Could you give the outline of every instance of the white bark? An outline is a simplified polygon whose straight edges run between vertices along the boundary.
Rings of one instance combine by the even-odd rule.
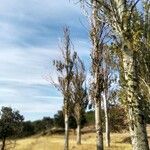
[[[129,125],[131,137],[132,142],[133,150],[149,150],[148,141],[147,137],[145,120],[143,112],[143,105],[142,98],[140,94],[139,84],[138,71],[138,62],[138,58],[139,57],[135,56],[137,49],[134,49],[132,38],[134,39],[132,33],[129,32],[128,27],[129,29],[129,24],[131,20],[127,19],[123,16],[129,14],[126,10],[128,6],[124,3],[124,0],[115,0],[117,8],[119,8],[115,11],[118,11],[118,16],[123,25],[123,29],[122,30],[118,30],[118,34],[120,32],[119,36],[122,44],[122,48],[123,60],[123,72],[125,80],[125,84],[126,84],[124,88],[126,89],[126,97],[128,110],[129,118]],[[116,26],[119,26],[119,23],[116,23]],[[126,36],[126,35],[130,35],[131,36]]]
[[[93,46],[92,55],[93,63],[92,61],[93,76],[93,80],[95,87],[95,89],[93,89],[94,94],[95,112],[95,122],[97,145],[96,143],[97,150],[103,150],[103,141],[102,124],[101,107],[101,102],[102,84],[102,74],[100,66],[102,54],[102,48],[104,47],[100,47],[102,41],[99,40],[101,40],[100,33],[101,32],[100,29],[101,25],[102,25],[98,18],[98,7],[97,2],[98,1],[94,0],[92,2],[92,12],[91,25],[92,27],[91,38]]]
[[[77,125],[77,144],[80,145],[81,143],[81,126],[79,122]]]
[[[137,58],[134,56],[134,52],[130,53],[130,57],[128,54],[124,53],[123,57],[123,61],[125,78],[127,86],[127,96],[128,106],[129,122],[129,126],[131,137],[132,144],[133,150],[149,150],[147,134],[146,129],[146,125],[144,116],[143,112],[142,97],[140,97],[140,93],[138,79],[137,65],[138,65],[136,61]]]
[[[106,138],[105,136],[106,143],[106,146],[109,147],[110,147],[110,134],[109,123],[108,110],[108,103],[106,93],[104,95],[104,108],[105,122],[105,130],[106,136],[105,134]]]
[[[136,1],[132,0],[128,1],[122,0],[114,0],[110,1],[113,3],[112,8],[112,12],[111,9],[107,9],[106,16],[105,20],[108,20],[109,25],[114,29],[115,36],[118,38],[117,43],[119,41],[122,46],[121,48],[120,46],[120,53],[123,53],[123,66],[122,75],[124,75],[125,79],[125,84],[124,88],[126,93],[126,103],[128,108],[130,129],[132,140],[133,150],[149,150],[147,135],[146,130],[145,120],[143,112],[143,105],[142,98],[140,95],[139,83],[138,82],[139,79],[137,78],[138,72],[136,69],[138,68],[137,64],[134,62],[139,59],[134,57],[133,53],[139,50],[135,48],[134,41],[135,40],[133,35],[134,33],[132,27],[130,27],[130,24],[133,24],[133,20],[130,19],[135,16],[132,16],[132,14],[129,15],[130,12],[128,11],[134,7],[132,3],[140,2],[138,0]],[[106,12],[103,9],[101,6],[102,12]],[[138,40],[142,41],[142,38]],[[101,18],[103,19],[103,15]],[[96,108],[97,110],[97,105]]]
[[[69,150],[69,117],[67,113],[65,113],[65,137],[64,150]]]
[[[96,136],[97,142],[96,140],[97,144],[97,150],[103,150],[103,136],[101,122],[102,124],[101,115],[101,103],[95,103],[95,124],[96,132]]]

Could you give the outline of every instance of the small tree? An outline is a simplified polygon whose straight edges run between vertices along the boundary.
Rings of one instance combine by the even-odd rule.
[[[0,126],[0,138],[2,139],[2,143],[1,150],[4,150],[6,146],[6,142],[7,138],[13,138],[15,137],[21,132],[22,128],[22,123],[24,119],[22,115],[19,114],[19,111],[13,111],[12,108],[8,107],[2,107],[1,111]]]

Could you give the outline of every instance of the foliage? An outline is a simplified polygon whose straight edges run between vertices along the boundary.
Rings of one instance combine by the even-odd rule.
[[[32,122],[30,121],[25,121],[24,123],[23,121],[23,126],[22,131],[20,137],[27,137],[35,134],[35,129],[33,128],[35,128]]]
[[[2,141],[1,150],[4,150],[6,146],[6,140],[9,138],[15,138],[21,133],[22,127],[22,123],[24,119],[22,115],[19,114],[19,111],[13,111],[11,107],[2,107],[0,117],[0,138]],[[15,147],[15,143],[14,141],[9,143],[9,146],[14,145]]]
[[[58,113],[54,115],[54,126],[60,128],[64,128],[64,116],[62,111],[58,111]],[[72,129],[76,129],[77,128],[77,124],[76,120],[74,116],[70,116],[69,119],[69,127]],[[81,117],[81,127],[85,127],[84,126],[86,123],[86,118],[84,114],[82,114]]]
[[[64,128],[65,124],[64,126],[64,116],[62,111],[58,111],[57,114],[54,115],[54,126],[57,127]]]
[[[89,111],[85,114],[87,122],[87,126],[90,125],[94,125],[95,122],[94,111]]]
[[[43,126],[43,124],[42,120],[37,120],[33,122],[34,130],[35,133],[40,133],[45,130]]]
[[[43,117],[42,121],[43,123],[43,128],[46,130],[51,129],[54,125],[54,123],[53,118],[47,117]]]
[[[34,132],[37,133],[43,132],[47,131],[47,130],[52,128],[53,126],[53,119],[49,117],[43,117],[43,119],[41,120],[37,120],[32,123],[32,124],[34,127]]]
[[[13,138],[17,136],[17,135],[21,133],[22,127],[22,123],[24,119],[22,115],[20,115],[19,111],[13,111],[11,107],[2,107],[1,111],[0,126],[0,137],[1,139],[6,138]]]

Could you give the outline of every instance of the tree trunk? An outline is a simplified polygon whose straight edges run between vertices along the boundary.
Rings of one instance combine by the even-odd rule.
[[[4,137],[2,141],[2,145],[1,150],[5,150],[5,146],[6,138]]]
[[[98,102],[96,102],[95,105],[95,124],[96,132],[96,136],[97,142],[96,140],[97,143],[97,147],[96,145],[97,149],[98,150],[103,150],[103,138],[102,127],[101,123],[102,125],[101,114],[101,105],[100,101]]]
[[[129,53],[124,53],[123,57],[123,61],[125,77],[127,94],[128,107],[129,119],[129,126],[131,137],[132,144],[133,150],[149,150],[148,140],[147,135],[146,128],[146,124],[144,115],[143,110],[143,101],[142,97],[140,93],[139,87],[138,70],[138,64],[139,66],[137,59],[138,59],[136,53],[137,52],[131,52],[130,50],[130,55],[127,54]]]
[[[103,90],[103,82],[102,67],[101,69],[102,63],[102,54],[103,46],[100,35],[103,29],[102,30],[103,23],[99,21],[98,16],[99,14],[98,7],[97,3],[98,4],[96,0],[93,0],[92,3],[92,8],[91,25],[92,29],[91,30],[91,41],[92,39],[93,48],[91,56],[92,60],[93,79],[94,83],[94,87],[93,91],[94,95],[93,97],[95,106],[95,121],[96,135],[97,145],[96,143],[97,150],[103,150],[103,141],[102,124],[101,107],[101,94]]]
[[[77,123],[77,144],[80,145],[81,143],[81,127],[80,123]]]
[[[69,150],[69,117],[67,113],[65,113],[65,141],[64,150]]]
[[[129,112],[130,122],[129,127],[131,136],[132,146],[133,150],[149,150],[147,135],[146,130],[146,125],[144,120],[144,116],[141,114],[133,114],[134,112],[132,108],[129,108]],[[133,120],[133,119],[137,119],[137,121],[135,122],[131,121],[133,122],[130,121]]]
[[[106,142],[106,146],[109,147],[110,147],[110,134],[109,123],[108,110],[108,103],[106,94],[108,93],[104,93],[104,108],[105,122],[105,129],[106,137],[105,138]]]

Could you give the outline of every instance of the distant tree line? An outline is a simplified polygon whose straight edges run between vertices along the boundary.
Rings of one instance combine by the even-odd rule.
[[[64,116],[63,111],[59,110],[54,116],[53,118],[49,117],[43,117],[43,119],[34,121],[24,121],[24,119],[23,115],[20,115],[19,111],[15,111],[10,107],[2,107],[0,115],[0,136],[1,144],[0,146],[1,150],[4,150],[6,146],[7,147],[11,148],[15,146],[15,140],[19,138],[23,138],[33,136],[38,134],[43,136],[45,135],[60,134],[64,134],[65,123],[64,122]],[[121,132],[124,130],[128,130],[128,126],[126,113],[124,109],[119,105],[117,104],[110,107],[109,106],[110,130],[112,132]],[[90,128],[88,129],[90,130],[85,132],[93,132],[95,121],[94,115],[95,111],[93,110],[89,110],[82,115],[81,120],[81,128],[86,127]],[[76,120],[73,116],[69,116],[69,128],[74,131],[77,129],[77,125]],[[105,133],[105,118],[104,109],[102,112],[102,123],[103,121],[102,128],[102,129]],[[148,124],[149,122],[150,124],[150,117],[147,115],[146,119]]]
[[[30,121],[24,121],[23,124],[23,128],[21,136],[23,137],[32,136],[30,135],[40,134],[44,135],[47,134],[64,133],[65,124],[64,121],[64,116],[62,111],[58,111],[57,114],[54,115],[54,118],[47,117],[43,117],[43,119],[42,120]],[[124,109],[119,106],[115,106],[110,109],[110,128],[112,132],[120,132],[123,130],[128,130],[128,128],[126,120],[127,120],[125,111],[124,110]],[[81,119],[81,128],[86,127],[94,127],[95,120],[94,115],[94,110],[90,110],[83,115]],[[73,116],[70,116],[69,119],[69,128],[75,131],[77,129],[77,125],[76,120]],[[102,117],[103,115],[102,119],[104,123],[104,112],[103,110]],[[105,130],[105,122],[103,125],[103,130]],[[93,130],[90,131],[93,132]]]
[[[0,115],[0,139],[2,143],[0,148],[3,150],[7,147],[11,147],[15,146],[15,140],[18,138],[22,138],[31,136],[39,134],[45,136],[43,135],[59,134],[63,134],[65,125],[64,120],[64,116],[63,111],[59,111],[55,114],[53,118],[49,117],[43,117],[43,119],[34,121],[24,121],[24,116],[20,115],[19,111],[14,111],[12,108],[8,107],[2,107]],[[127,121],[125,110],[118,105],[114,105],[109,108],[110,116],[110,131],[113,132],[120,132],[124,130],[128,130]],[[91,110],[84,113],[81,118],[81,128],[85,127],[89,127],[90,131],[88,132],[93,132],[93,130],[95,122],[94,114],[94,110]],[[69,128],[75,131],[77,127],[76,119],[72,116],[70,116],[69,119]],[[104,111],[103,109],[102,115],[102,119],[104,123],[102,127],[104,132],[105,130],[105,118]],[[149,123],[150,122],[150,118],[147,117],[147,122]]]

